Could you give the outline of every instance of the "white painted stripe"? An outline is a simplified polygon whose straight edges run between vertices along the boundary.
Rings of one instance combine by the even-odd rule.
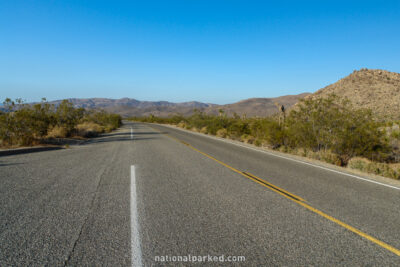
[[[130,131],[131,135],[131,139],[133,139],[133,128],[131,126],[131,133]]]
[[[400,188],[398,187],[383,183],[372,180],[340,171],[321,166],[310,163],[304,161],[298,160],[273,153],[263,150],[251,147],[236,143],[237,142],[232,142],[229,140],[224,139],[211,136],[182,129],[173,127],[168,125],[163,125],[161,126],[166,126],[171,128],[172,129],[180,130],[185,132],[202,136],[221,141],[249,149],[267,154],[273,156],[289,160],[307,165],[322,169],[336,173],[344,175],[351,177],[368,182],[384,186],[390,188],[398,190],[400,190]]]
[[[137,207],[137,197],[136,186],[135,167],[133,164],[131,167],[131,176],[130,199],[130,208],[131,230],[131,265],[135,267],[138,266],[142,266],[142,258],[140,241],[139,230],[138,216]]]
[[[329,171],[340,174],[348,176],[365,181],[372,183],[377,184],[391,188],[398,190],[400,190],[398,187],[379,182],[365,178],[358,176],[335,170],[325,167],[302,161],[287,157],[271,153],[271,152],[264,151],[248,147],[247,148],[251,149],[268,154],[273,156],[282,158],[296,162],[311,166]],[[239,146],[246,147],[239,144],[236,144]]]

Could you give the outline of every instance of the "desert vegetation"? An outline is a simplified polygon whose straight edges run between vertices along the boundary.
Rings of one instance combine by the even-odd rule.
[[[64,100],[58,106],[50,104],[43,98],[41,103],[31,104],[25,104],[19,99],[13,101],[8,98],[3,102],[2,110],[0,113],[0,147],[7,147],[28,146],[38,144],[44,140],[50,138],[81,137],[91,137],[103,132],[108,132],[121,126],[121,115],[111,114],[103,111],[91,110],[86,110],[83,108],[75,108],[71,102]]]
[[[369,109],[356,108],[347,100],[332,94],[324,98],[305,98],[287,113],[263,118],[251,118],[241,117],[236,114],[230,117],[225,115],[222,109],[218,115],[210,115],[196,110],[193,116],[185,117],[179,115],[163,118],[153,116],[132,118],[132,120],[144,122],[172,124],[185,129],[232,139],[285,152],[323,161],[340,166],[345,166],[363,171],[398,179],[400,178],[398,142],[398,130],[387,131],[397,125],[396,122],[378,121]]]

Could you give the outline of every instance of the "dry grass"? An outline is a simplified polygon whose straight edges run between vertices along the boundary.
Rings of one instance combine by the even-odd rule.
[[[223,128],[221,129],[220,129],[216,132],[216,136],[219,137],[226,138],[227,136],[227,129]]]
[[[46,137],[49,138],[65,138],[67,136],[68,132],[66,128],[61,126],[55,126],[49,129]]]
[[[186,124],[183,122],[181,122],[176,125],[181,128],[186,128]]]
[[[92,122],[86,122],[79,124],[76,126],[77,134],[78,136],[87,137],[92,137],[99,136],[97,135],[104,132],[104,128],[100,125]]]
[[[348,168],[355,169],[365,172],[379,175],[395,179],[400,179],[400,163],[393,164],[373,162],[367,159],[363,158],[356,157],[351,159],[350,160],[348,164]]]
[[[245,134],[240,137],[240,141],[241,141],[248,144],[253,144],[255,142],[255,138],[253,136],[246,134]]]
[[[113,130],[114,130],[113,126],[111,125],[107,125],[105,126],[104,127],[104,132],[108,133],[112,131]]]
[[[330,151],[326,151],[320,150],[322,151],[315,152],[311,151],[307,151],[307,153],[306,157],[319,160],[332,164],[339,166],[342,166],[342,162],[339,157],[339,156],[335,154]]]

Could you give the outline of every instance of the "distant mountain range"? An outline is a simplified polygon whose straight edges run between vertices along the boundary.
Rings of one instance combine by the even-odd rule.
[[[164,101],[141,101],[130,98],[113,99],[103,98],[94,98],[82,99],[76,98],[68,99],[77,107],[82,107],[92,109],[96,109],[100,108],[112,112],[118,113],[125,117],[136,116],[147,116],[151,114],[163,117],[179,114],[186,116],[193,114],[195,108],[208,114],[218,114],[220,109],[224,110],[225,114],[231,116],[235,113],[242,115],[246,114],[249,117],[259,116],[259,117],[272,115],[278,111],[276,104],[284,105],[286,109],[289,109],[301,99],[307,97],[324,97],[333,93],[339,96],[348,98],[355,107],[370,108],[377,117],[400,120],[400,74],[383,70],[360,69],[334,83],[323,88],[312,94],[306,93],[295,95],[289,95],[273,98],[252,98],[240,101],[232,104],[220,105],[193,101],[191,102],[175,103]],[[49,102],[58,105],[62,101],[60,100]]]
[[[80,107],[92,109],[99,108],[112,112],[120,114],[125,117],[136,116],[148,116],[151,114],[163,117],[175,114],[181,114],[185,116],[192,115],[195,109],[210,114],[218,114],[221,108],[229,117],[234,114],[252,116],[266,116],[271,115],[277,111],[276,103],[289,107],[298,102],[298,100],[310,94],[308,93],[298,95],[290,95],[273,98],[253,98],[241,101],[233,104],[221,105],[192,101],[192,102],[175,103],[164,101],[157,101],[153,102],[149,101],[141,101],[129,98],[114,99],[102,98],[90,98],[86,99],[72,98],[67,100],[73,103],[75,107]],[[63,100],[58,100],[56,101],[51,101],[51,103],[57,105]]]
[[[114,99],[104,98],[89,98],[85,99],[81,98],[70,98],[69,101],[73,103],[75,107],[92,108],[105,108],[125,106],[126,107],[133,107],[143,109],[141,108],[158,107],[183,107],[202,108],[210,106],[210,104],[203,103],[194,101],[190,102],[174,103],[166,101],[140,101],[135,99],[129,98]],[[58,100],[54,101],[49,102],[58,105],[62,100]]]

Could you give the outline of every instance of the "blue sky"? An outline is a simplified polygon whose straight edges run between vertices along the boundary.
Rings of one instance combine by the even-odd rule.
[[[105,97],[114,98],[129,97],[141,100],[164,100],[178,102],[194,100],[222,104],[252,97],[269,97],[306,92],[312,92],[337,80],[360,68],[380,68],[400,73],[400,1],[227,1],[99,1],[39,1],[0,0],[0,97],[22,98],[28,101],[36,101],[43,97],[51,100],[74,97]]]

